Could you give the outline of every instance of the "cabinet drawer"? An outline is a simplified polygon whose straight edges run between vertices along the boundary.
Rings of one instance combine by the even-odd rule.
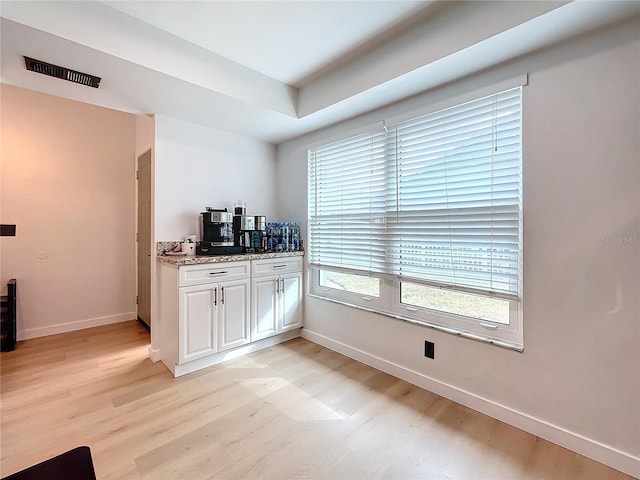
[[[283,273],[298,272],[302,271],[302,256],[297,256],[295,257],[287,257],[271,259],[257,260],[252,261],[252,276],[256,277],[274,275],[278,275]]]
[[[179,268],[179,286],[186,286],[203,284],[231,280],[244,279],[248,279],[250,275],[250,261],[233,262],[185,266]]]

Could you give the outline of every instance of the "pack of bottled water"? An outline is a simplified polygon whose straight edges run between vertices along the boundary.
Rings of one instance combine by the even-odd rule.
[[[269,222],[267,225],[267,251],[272,252],[282,252],[297,251],[301,250],[300,233],[300,228],[297,222]]]

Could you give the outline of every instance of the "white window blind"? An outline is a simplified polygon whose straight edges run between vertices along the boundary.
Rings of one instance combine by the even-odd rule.
[[[386,246],[384,240],[386,208],[384,196],[385,184],[385,158],[386,138],[384,129],[351,138],[309,151],[309,256],[311,264],[369,272],[380,272],[386,263]]]
[[[521,87],[394,125],[383,130],[309,150],[309,254],[312,265],[390,275],[397,278],[515,299],[520,298],[521,192]]]
[[[515,89],[398,124],[395,129],[397,149],[397,203],[395,211],[388,220],[388,228],[391,235],[389,262],[393,265],[393,273],[402,277],[518,298],[519,292],[521,169],[521,88]]]

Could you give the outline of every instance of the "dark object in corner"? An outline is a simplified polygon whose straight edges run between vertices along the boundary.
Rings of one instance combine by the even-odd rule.
[[[14,224],[0,224],[0,236],[16,236],[16,225]]]
[[[81,446],[16,473],[3,478],[3,480],[96,480],[96,478],[89,446]]]
[[[15,349],[16,339],[17,301],[17,288],[15,279],[11,279],[7,285],[7,295],[1,297],[0,330],[0,352],[12,351]]]

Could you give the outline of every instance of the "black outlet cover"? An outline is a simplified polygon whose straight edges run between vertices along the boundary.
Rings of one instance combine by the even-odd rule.
[[[434,348],[434,344],[433,342],[425,341],[425,357],[433,359],[435,358]]]

